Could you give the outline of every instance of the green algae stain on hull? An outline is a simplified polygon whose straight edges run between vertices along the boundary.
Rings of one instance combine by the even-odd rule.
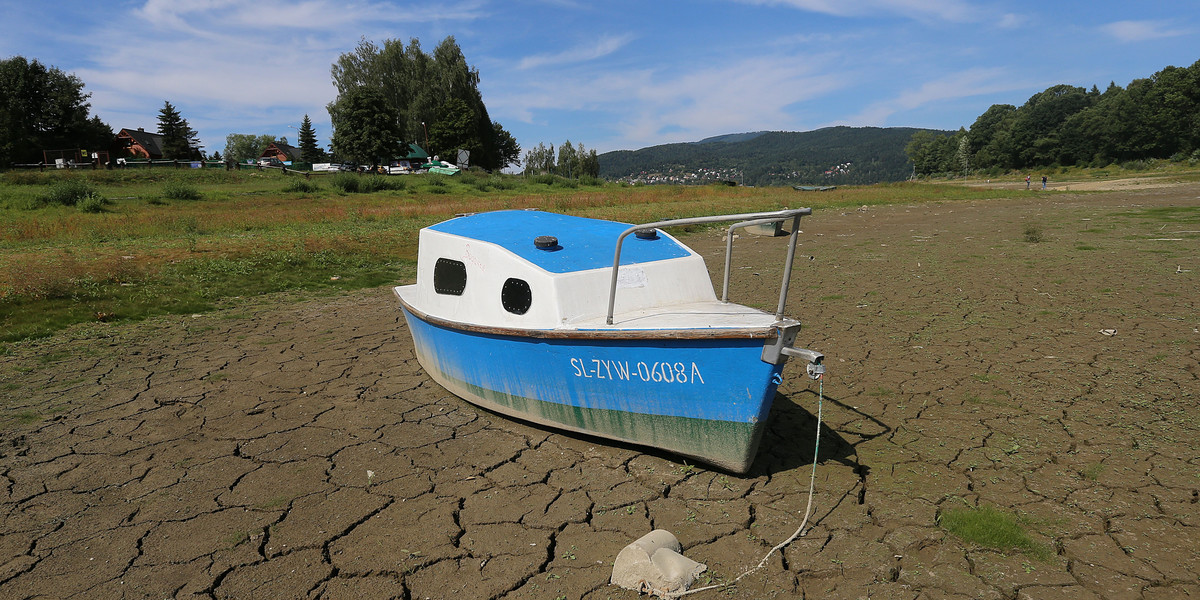
[[[448,376],[439,369],[430,369],[426,367],[436,381],[451,392],[480,407],[509,416],[540,424],[629,443],[656,448],[704,462],[735,473],[746,473],[753,462],[765,427],[765,422],[743,423],[663,415],[653,415],[605,409],[589,408],[560,404],[497,391],[466,383]]]

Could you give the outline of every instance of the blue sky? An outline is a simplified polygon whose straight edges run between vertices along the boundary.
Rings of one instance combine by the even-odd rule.
[[[1020,105],[1033,94],[1058,83],[1104,88],[1111,81],[1123,86],[1171,65],[1188,66],[1200,59],[1200,4],[1191,0],[1162,1],[806,0],[585,1],[581,0],[444,0],[437,2],[390,2],[371,0],[195,0],[184,2],[161,0],[60,0],[53,3],[0,0],[0,57],[24,56],[75,74],[87,85],[94,113],[114,128],[156,128],[158,110],[169,100],[199,133],[207,151],[223,150],[227,133],[269,134],[294,140],[302,117],[308,113],[323,147],[331,134],[326,106],[336,95],[330,79],[330,65],[361,40],[419,39],[426,52],[452,34],[481,76],[480,88],[491,117],[514,135],[523,149],[570,140],[602,152],[758,130],[805,131],[832,125],[960,128],[997,102]]]

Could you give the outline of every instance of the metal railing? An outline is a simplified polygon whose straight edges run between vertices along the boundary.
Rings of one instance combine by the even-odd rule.
[[[787,256],[776,314],[776,319],[782,319],[789,285],[801,217],[812,213],[811,207],[770,212],[747,213],[666,220],[632,226],[618,236],[615,248],[606,319],[606,324],[613,325],[615,302],[621,251],[624,239],[629,235],[640,230],[655,229],[667,227],[737,221],[728,230],[723,283],[722,302],[728,303],[728,291],[731,272],[732,238],[734,230],[750,226],[768,224],[792,219],[793,224],[789,240]]]

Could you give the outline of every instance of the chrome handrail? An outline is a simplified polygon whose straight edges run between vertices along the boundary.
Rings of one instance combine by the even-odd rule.
[[[615,302],[621,251],[624,239],[629,235],[639,230],[678,226],[739,221],[729,228],[729,239],[727,244],[722,302],[727,302],[732,246],[732,230],[739,228],[760,224],[779,222],[790,218],[794,220],[789,242],[787,258],[776,316],[777,319],[782,319],[798,235],[800,217],[812,214],[812,208],[800,208],[769,212],[747,213],[666,220],[632,226],[618,236],[615,249],[606,320],[607,325],[613,325]]]

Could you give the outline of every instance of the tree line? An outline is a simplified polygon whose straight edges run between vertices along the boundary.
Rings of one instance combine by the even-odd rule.
[[[399,40],[386,40],[381,47],[363,39],[354,51],[340,55],[330,70],[339,96],[327,106],[334,129],[330,146],[335,161],[371,165],[408,154],[407,143],[414,143],[433,154],[456,155],[458,150],[469,150],[471,165],[491,170],[519,164],[521,150],[514,137],[490,117],[478,89],[479,71],[468,64],[454,37],[446,37],[429,55],[414,37],[406,48]],[[90,94],[83,91],[84,83],[74,75],[20,56],[0,61],[0,165],[42,162],[44,149],[111,148],[115,135],[111,127],[90,114]],[[193,128],[171,103],[165,101],[158,120],[164,159],[222,159],[219,151],[206,156]],[[260,135],[230,134],[226,137],[225,160],[257,158],[269,143],[286,139]],[[298,143],[303,162],[322,162],[332,157],[318,146],[307,114],[299,131]]]
[[[994,104],[974,121],[970,128],[947,134],[925,131],[916,132],[905,149],[917,175],[966,174],[980,170],[1001,171],[1069,165],[1098,167],[1121,162],[1154,159],[1200,159],[1200,60],[1186,68],[1170,66],[1145,79],[1134,79],[1125,89],[1112,82],[1105,91],[1058,84],[1030,97],[1021,107],[1005,104]]]
[[[594,149],[587,151],[582,143],[574,145],[568,140],[559,147],[557,156],[553,144],[548,147],[541,143],[536,147],[526,152],[524,162],[524,176],[550,174],[570,178],[599,177],[600,168],[598,155]]]
[[[68,74],[55,67],[47,67],[35,59],[31,61],[21,56],[0,60],[0,169],[12,163],[40,163],[43,159],[42,150],[86,148],[107,149],[115,137],[112,129],[97,117],[90,115],[90,94],[83,91],[84,83],[73,74]]]

